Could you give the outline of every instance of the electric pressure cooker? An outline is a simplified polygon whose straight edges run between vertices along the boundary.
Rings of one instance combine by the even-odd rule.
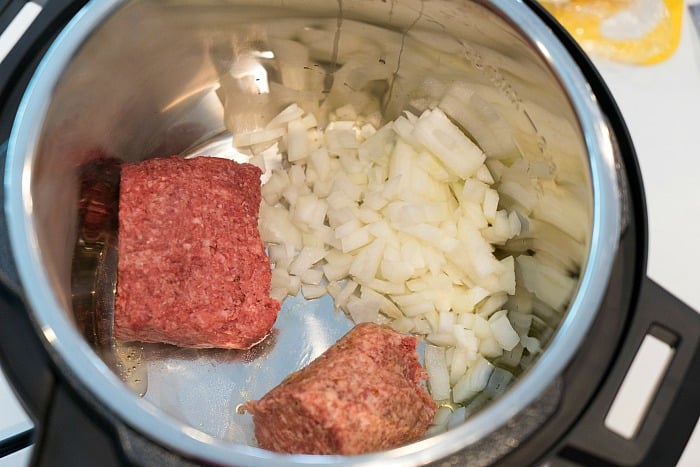
[[[39,465],[375,465],[535,465],[547,462],[566,465],[671,465],[677,460],[700,414],[700,317],[645,276],[647,237],[644,190],[632,143],[618,108],[593,65],[562,28],[535,1],[483,0],[337,0],[70,1],[48,0],[39,16],[2,64],[0,79],[0,134],[3,174],[1,237],[0,352],[3,369],[37,426],[25,443],[34,443],[33,461]],[[511,129],[520,160],[548,162],[555,185],[572,187],[568,201],[584,217],[566,218],[554,236],[580,231],[581,254],[573,258],[576,287],[562,315],[548,322],[544,349],[518,376],[507,392],[451,430],[395,449],[358,456],[279,455],[237,440],[230,387],[245,373],[253,391],[262,390],[262,376],[297,369],[272,366],[253,371],[257,357],[227,351],[196,353],[165,348],[135,355],[133,369],[149,376],[148,386],[134,391],[134,383],[114,368],[124,358],[114,341],[95,342],[96,313],[110,304],[104,297],[109,251],[99,248],[76,269],[78,226],[78,168],[104,155],[131,162],[203,147],[211,151],[230,146],[231,129],[223,122],[258,118],[262,108],[242,105],[224,109],[222,94],[239,77],[232,70],[243,53],[266,71],[266,93],[278,110],[293,96],[323,96],[325,80],[304,81],[305,72],[321,71],[328,78],[343,65],[371,60],[380,64],[351,70],[356,81],[388,62],[393,68],[370,84],[389,120],[405,110],[429,106],[435,89],[459,80],[471,85]],[[630,439],[606,429],[605,418],[639,346],[648,334],[671,346],[674,354],[642,422]],[[309,324],[285,317],[285,301],[271,355],[290,353],[295,340],[306,339]],[[322,324],[313,329],[331,340],[349,323],[328,311],[333,305],[294,301]],[[285,43],[305,44],[307,52],[281,63]],[[0,11],[4,25],[23,2],[8,2]],[[297,88],[284,85],[289,66],[303,78]],[[538,253],[537,237],[526,248]]]

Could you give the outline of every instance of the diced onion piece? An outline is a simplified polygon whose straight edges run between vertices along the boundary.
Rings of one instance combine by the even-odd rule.
[[[300,289],[301,283],[300,278],[297,276],[290,276],[289,278],[288,293],[291,297],[297,295]]]
[[[573,291],[576,285],[576,281],[564,273],[550,266],[545,265],[540,262],[534,257],[522,255],[517,258],[517,262],[521,272],[525,288],[533,293],[540,299],[554,309],[561,311],[573,294]]]
[[[467,179],[464,183],[462,190],[462,201],[469,201],[481,205],[484,200],[485,194],[489,186],[485,183],[476,179]]]
[[[319,285],[324,275],[323,271],[319,269],[315,269],[311,268],[303,272],[300,277],[302,284],[311,285]]]
[[[502,272],[498,279],[499,285],[499,290],[505,292],[509,295],[514,295],[516,288],[515,269],[514,265],[516,260],[512,256],[508,256],[500,261],[500,263],[503,267]]]
[[[467,370],[469,363],[474,359],[476,354],[472,351],[466,348],[456,348],[453,353],[450,365],[450,382],[452,385],[456,384],[459,379],[463,377]]]
[[[451,333],[443,333],[437,332],[439,333],[432,333],[427,336],[427,340],[433,344],[438,346],[447,348],[448,347],[453,347],[456,345],[456,341],[455,336]]]
[[[275,265],[275,269],[287,269],[291,263],[294,257],[294,249],[289,247],[289,245],[285,244],[273,244],[268,246],[268,253],[270,261]]]
[[[434,425],[446,425],[454,410],[449,407],[444,406],[438,408],[435,414],[433,421]]]
[[[289,122],[287,137],[287,157],[290,162],[298,161],[307,157],[309,152],[309,143],[306,129],[301,120],[293,120]]]
[[[375,290],[375,291],[389,295],[399,295],[407,292],[403,283],[396,283],[376,278],[373,279],[365,282],[365,284]]]
[[[535,354],[541,352],[541,345],[539,340],[533,337],[523,336],[521,339],[522,344],[531,354]]]
[[[513,181],[503,181],[499,186],[499,191],[501,194],[506,195],[521,205],[529,211],[530,211],[538,204],[538,198],[536,192],[531,188],[527,188]]]
[[[486,318],[490,316],[495,312],[499,310],[507,303],[508,297],[506,293],[497,293],[490,296],[479,305],[478,310],[479,315]]]
[[[302,295],[307,299],[313,299],[321,297],[327,293],[326,287],[321,285],[302,283],[301,288]]]
[[[405,317],[403,318],[395,319],[391,321],[390,326],[397,331],[403,333],[408,333],[414,330],[415,324],[414,320],[409,318]]]
[[[354,259],[352,255],[343,253],[338,250],[330,250],[325,257],[326,263],[322,267],[323,272],[328,281],[337,281],[346,277],[349,273],[349,271]]]
[[[352,280],[348,280],[336,296],[335,299],[336,306],[340,307],[344,306],[349,298],[353,293],[358,286],[358,284]]]
[[[287,288],[272,288],[271,286],[270,293],[270,297],[280,302],[282,302],[289,294],[289,292]]]
[[[398,283],[405,282],[411,277],[413,276],[415,270],[410,264],[404,261],[392,261],[385,258],[381,260],[380,266],[380,270],[382,277],[389,281]]]
[[[368,281],[376,276],[383,253],[385,242],[380,239],[375,239],[368,245],[361,249],[354,259],[349,271],[350,275],[351,275],[362,281]]]
[[[498,360],[499,365],[515,368],[520,365],[523,354],[524,349],[523,345],[516,345],[512,350],[503,352],[501,356]]]
[[[508,314],[509,319],[513,327],[518,334],[522,336],[528,334],[532,324],[533,319],[533,315],[526,313],[514,311],[510,311]]]
[[[259,230],[262,240],[267,243],[286,244],[292,245],[296,249],[302,249],[302,242],[301,233],[297,227],[291,222],[289,212],[281,206],[270,206],[265,203],[261,203],[259,214]]]
[[[422,113],[411,134],[434,154],[445,166],[450,172],[463,179],[472,175],[485,160],[485,156],[481,150],[458,129],[445,115],[441,110],[436,109]]]
[[[510,233],[509,238],[515,237],[521,233],[522,224],[518,215],[516,211],[511,211],[508,215],[508,220],[510,229]]]
[[[292,218],[295,224],[303,230],[308,231],[322,227],[328,208],[327,204],[325,200],[319,199],[314,193],[311,193],[298,196],[295,204]]]
[[[453,288],[452,294],[452,309],[463,316],[471,316],[466,313],[472,312],[477,304],[489,295],[489,291],[479,286],[476,286],[471,288],[459,287]]]
[[[288,122],[298,119],[302,117],[304,113],[303,109],[299,107],[296,103],[292,103],[284,109],[272,119],[268,123],[266,126],[267,129],[279,128],[283,128]]]
[[[349,314],[355,323],[370,322],[376,322],[381,304],[381,302],[374,297],[364,298],[355,296],[351,296],[346,306]]]
[[[379,293],[374,289],[365,285],[361,285],[361,289],[360,296],[364,299],[371,299],[379,304],[379,311],[385,315],[393,319],[403,319],[404,315],[396,305],[388,298],[384,295]]]
[[[490,327],[494,338],[503,349],[509,351],[513,349],[516,345],[520,343],[520,337],[513,328],[508,318],[506,310],[501,310],[493,315],[489,320]]]
[[[473,397],[484,389],[488,383],[490,377],[494,367],[490,362],[483,358],[479,358],[476,362],[459,380],[453,387],[452,396],[454,402],[463,402]]]
[[[493,336],[480,340],[479,351],[484,357],[489,358],[493,358],[500,357],[503,353],[503,348],[495,338]]]
[[[323,248],[303,247],[297,256],[292,262],[290,266],[289,272],[294,275],[300,276],[301,275],[312,266],[325,257],[327,251]]]
[[[444,348],[431,345],[426,345],[424,355],[425,367],[429,377],[428,382],[432,397],[436,400],[448,400],[450,397],[450,388],[449,375]]]
[[[499,196],[497,191],[493,189],[487,189],[484,194],[483,207],[484,214],[486,219],[490,222],[494,222],[495,220],[499,200]]]
[[[420,335],[428,335],[431,331],[430,324],[424,319],[420,318],[414,318],[414,327],[413,332]]]
[[[467,349],[475,353],[478,349],[479,345],[479,340],[471,329],[465,329],[464,325],[458,324],[453,325],[453,333],[457,342],[457,347]]]
[[[271,288],[282,289],[288,290],[290,283],[290,277],[289,273],[285,270],[281,268],[276,268],[272,270],[271,279]]]
[[[287,188],[290,183],[289,177],[286,171],[273,171],[268,180],[261,188],[261,194],[266,203],[273,207],[278,202],[282,195],[282,192]]]
[[[260,130],[244,133],[236,133],[233,138],[232,143],[234,147],[239,148],[249,146],[258,145],[262,143],[270,143],[282,137],[285,133],[285,128],[273,128],[266,130]]]
[[[366,227],[362,227],[356,230],[355,230],[344,236],[340,239],[341,243],[341,248],[344,253],[352,252],[359,248],[364,246],[371,242],[373,238]]]

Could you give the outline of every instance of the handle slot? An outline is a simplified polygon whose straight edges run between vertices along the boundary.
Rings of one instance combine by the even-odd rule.
[[[573,431],[566,446],[558,454],[559,459],[578,465],[622,466],[648,466],[675,465],[687,442],[700,414],[700,402],[697,397],[700,392],[700,315],[647,277],[643,283],[635,314],[616,362],[599,393]],[[649,335],[667,345],[670,353],[664,369],[658,373],[661,377],[653,385],[653,390],[643,398],[648,403],[637,423],[630,428],[623,427],[622,432],[611,430],[606,421],[635,360],[643,361],[638,352]]]
[[[0,35],[0,63],[2,63],[7,55],[21,38],[37,17],[44,7],[37,2],[31,1],[20,7],[17,3],[9,6],[2,12],[7,15],[1,22],[7,22],[18,6],[19,10],[9,22]]]
[[[645,336],[631,365],[606,416],[604,424],[607,429],[627,439],[631,439],[635,437],[643,421],[646,417],[651,403],[658,391],[660,385],[665,376],[672,358],[675,352],[675,346],[660,339],[651,332]]]

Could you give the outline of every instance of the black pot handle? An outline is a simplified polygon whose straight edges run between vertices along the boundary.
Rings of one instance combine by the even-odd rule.
[[[47,357],[31,324],[26,316],[25,308],[14,287],[8,287],[4,281],[0,280],[0,340],[3,350],[0,354],[0,365],[16,393],[23,395],[20,399],[26,411],[30,416],[36,426],[36,415],[45,413],[48,406],[55,381],[53,373],[49,367]],[[20,443],[13,442],[11,446],[6,446],[7,454],[25,447],[32,442],[33,434],[29,436],[23,436]]]
[[[116,438],[97,414],[93,414],[86,405],[69,387],[56,377],[47,355],[28,318],[25,307],[20,297],[9,288],[0,285],[0,339],[4,349],[0,356],[3,370],[7,375],[37,427],[31,435],[23,438],[23,443],[14,447],[21,449],[29,443],[34,443],[31,464],[38,466],[63,465],[79,466],[104,465],[127,465],[119,457],[114,445]]]
[[[570,464],[605,466],[672,466],[676,464],[700,416],[700,322],[700,315],[649,278],[645,278],[634,317],[618,357],[609,376],[591,405],[573,430],[567,444],[558,454],[558,458]],[[608,429],[605,424],[606,417],[624,379],[643,341],[648,334],[673,348],[673,354],[635,435],[630,438],[624,437]]]
[[[14,46],[8,55],[8,60],[4,61],[3,68],[7,64],[7,69],[15,69],[21,57],[26,56],[30,49],[37,50],[48,45],[47,37],[52,37],[59,31],[61,26],[66,23],[87,0],[0,0],[0,31],[4,31],[7,27],[16,17],[21,10],[29,3],[37,4],[42,10],[34,21]],[[11,59],[14,55],[15,59]]]
[[[23,0],[2,0],[0,3],[0,31],[5,31],[23,7],[27,2]]]
[[[43,8],[37,16],[0,64],[0,141],[6,141],[9,133],[20,98],[30,78],[43,55],[55,36],[86,2],[86,0],[31,0]],[[21,9],[29,2],[25,0],[0,0],[0,31],[4,30],[15,18]]]
[[[9,244],[8,231],[4,214],[4,189],[0,189],[0,341],[3,349],[13,349],[13,352],[0,352],[0,363],[18,392],[23,395],[23,402],[30,415],[45,413],[54,383],[54,377],[48,362],[48,357],[25,310],[21,288]],[[0,64],[0,179],[4,178],[4,171],[8,137],[20,99],[31,76],[52,39],[69,19],[75,14],[85,1],[57,0],[33,0],[43,8],[40,13]],[[28,2],[24,0],[0,0],[0,30],[4,30]]]

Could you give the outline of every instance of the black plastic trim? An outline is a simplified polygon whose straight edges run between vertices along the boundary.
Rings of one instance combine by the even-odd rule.
[[[91,467],[97,465],[104,467],[114,467],[132,465],[121,455],[114,426],[92,411],[82,399],[64,384],[57,384],[52,394],[51,403],[46,418],[40,425],[35,446],[32,452],[31,465],[39,467],[61,465],[76,467]]]
[[[33,439],[35,431],[31,428],[4,439],[0,443],[0,459],[23,449],[29,446],[33,443]]]
[[[584,465],[619,466],[671,466],[677,463],[700,415],[700,315],[648,278],[644,284],[632,328],[611,375],[607,378],[598,398],[590,406],[569,439],[567,447],[558,454],[567,460]],[[635,356],[647,333],[664,342],[674,349],[674,354],[636,435],[629,440],[605,428],[605,418]]]

